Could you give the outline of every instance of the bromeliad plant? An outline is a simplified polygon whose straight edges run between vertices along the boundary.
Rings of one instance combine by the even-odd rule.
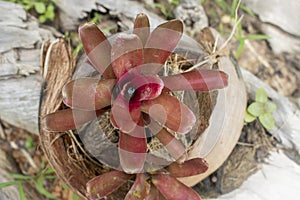
[[[186,161],[186,151],[183,145],[169,130],[178,134],[187,134],[193,127],[196,121],[194,113],[184,104],[168,92],[173,91],[189,90],[202,91],[207,91],[224,88],[228,83],[227,73],[217,70],[202,70],[196,69],[189,72],[168,76],[157,76],[167,59],[172,53],[181,38],[184,26],[180,20],[174,20],[161,24],[150,33],[149,21],[146,15],[140,13],[135,20],[133,33],[121,33],[116,36],[111,44],[94,23],[87,23],[79,28],[79,33],[89,62],[102,76],[101,80],[88,77],[76,79],[66,84],[62,90],[63,101],[70,109],[60,110],[44,117],[43,122],[45,128],[49,131],[64,131],[74,129],[110,110],[110,121],[114,128],[119,130],[119,138],[118,147],[121,167],[124,172],[118,171],[112,171],[102,175],[88,182],[87,187],[88,196],[92,199],[102,198],[106,196],[129,179],[136,173],[136,180],[126,199],[148,199],[157,194],[157,188],[166,199],[199,199],[200,197],[192,190],[178,181],[175,177],[183,177],[202,173],[208,168],[203,159],[198,158],[181,163],[173,163],[166,168],[154,172],[146,168],[145,163],[149,162],[147,155],[147,141],[146,130],[150,130],[152,137],[157,137],[175,160]]]

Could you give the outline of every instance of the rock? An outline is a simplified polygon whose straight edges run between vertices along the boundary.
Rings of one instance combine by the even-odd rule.
[[[300,38],[300,25],[296,19],[300,19],[300,1],[296,0],[285,1],[275,0],[267,0],[263,1],[257,0],[246,0],[242,2],[257,14],[263,23],[262,30],[265,34],[271,37],[269,40],[271,46],[275,53],[286,52],[300,52],[300,46],[299,48]]]
[[[270,40],[269,38],[268,41],[274,53],[278,53],[285,52],[295,53],[300,52],[300,37],[297,37],[287,33],[288,32],[283,31],[275,26],[268,24],[262,24],[261,28],[266,35],[270,36]]]
[[[202,6],[198,0],[180,0],[180,3],[174,11],[175,17],[182,20],[186,26],[186,28],[188,33],[193,34],[192,32],[196,32],[199,33],[201,29],[208,26],[208,19],[206,14]]]
[[[150,23],[152,27],[156,27],[157,26],[164,21],[162,18],[144,8],[143,4],[139,3],[138,1],[120,0],[96,0],[97,4],[101,5],[109,10],[110,15],[118,17],[124,26],[124,27],[131,28],[133,27],[133,22],[135,18],[138,13],[145,13],[149,18]]]
[[[262,22],[269,23],[273,24],[279,27],[283,30],[291,34],[298,36],[300,36],[300,26],[299,21],[295,20],[300,18],[300,1],[296,0],[283,1],[279,0],[263,0],[265,1],[257,0],[246,0],[242,2],[246,4],[247,8],[248,7],[258,14]]]
[[[72,31],[77,30],[78,26],[81,24],[80,20],[88,16],[88,12],[91,12],[93,9],[96,10],[96,7],[95,0],[84,1],[80,0],[57,0],[59,1],[55,1],[55,3],[59,9],[59,11],[60,25],[63,31]]]
[[[144,8],[143,4],[137,1],[121,0],[93,0],[89,1],[73,0],[59,0],[55,3],[59,8],[59,12],[61,27],[64,31],[72,31],[76,30],[78,26],[82,23],[82,19],[88,16],[88,12],[90,12],[93,10],[106,13],[108,11],[110,15],[114,17],[118,17],[121,21],[119,25],[125,30],[133,27],[133,22],[137,14],[142,12],[148,15],[149,19],[151,23],[151,26],[155,27],[161,23],[163,19]]]
[[[300,195],[299,185],[300,183],[300,166],[291,160],[281,151],[277,152],[272,152],[266,163],[261,165],[261,170],[260,170],[250,177],[243,183],[241,187],[227,194],[222,195],[215,199],[209,199],[212,200],[234,200],[238,199],[247,200],[267,200],[298,199]]]

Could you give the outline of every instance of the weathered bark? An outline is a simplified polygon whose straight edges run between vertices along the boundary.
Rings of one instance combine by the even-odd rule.
[[[38,133],[37,125],[38,119],[38,109],[40,94],[41,82],[41,78],[39,74],[40,66],[40,48],[42,41],[53,38],[52,33],[45,29],[39,28],[39,25],[36,19],[31,16],[27,15],[22,6],[7,2],[0,1],[0,26],[1,24],[0,41],[0,118],[18,127],[21,127],[33,133]]]

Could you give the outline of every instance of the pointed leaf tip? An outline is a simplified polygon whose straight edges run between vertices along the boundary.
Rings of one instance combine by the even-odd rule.
[[[145,45],[144,54],[144,63],[150,65],[145,69],[143,69],[144,73],[151,74],[157,74],[160,70],[162,66],[173,51],[177,45],[181,38],[183,30],[183,23],[179,20],[171,20],[156,27],[150,35]]]
[[[87,182],[86,186],[87,188],[87,197],[92,200],[100,199],[105,198],[120,187],[130,179],[132,175],[127,174],[123,172],[115,170],[116,171],[111,171],[98,176]]]
[[[47,115],[42,119],[41,124],[44,129],[48,131],[58,132],[76,129],[77,128],[81,126],[87,122],[94,119],[105,112],[105,110],[90,111],[86,111],[70,109],[66,109],[64,110],[60,110],[53,113]]]
[[[143,44],[143,46],[145,45],[150,33],[150,25],[149,20],[147,16],[148,15],[142,14],[144,13],[139,13],[136,17],[134,24],[134,28],[133,33],[137,35],[139,37]]]
[[[180,164],[175,162],[171,164],[166,168],[169,173],[173,176],[178,178],[181,177],[185,177],[197,175],[205,172],[208,168],[208,164],[204,159],[200,158],[193,158],[195,159],[188,160],[183,163]]]
[[[102,80],[91,78],[82,78],[76,79],[71,81],[65,85],[62,91],[63,101],[66,105],[72,108],[81,110],[85,110],[89,111],[101,109],[111,104],[111,97],[112,91],[117,80],[113,79]]]
[[[190,200],[201,200],[201,197],[191,188],[185,185],[178,180],[176,178],[166,174],[155,174],[153,175],[152,176],[152,182],[166,199],[179,200],[185,200],[183,199]]]
[[[81,26],[80,26],[78,31],[83,45],[84,50],[89,60],[98,72],[103,75],[103,77],[107,79],[110,78],[114,78],[115,76],[112,69],[111,65],[111,46],[109,42],[103,32],[98,28],[96,24],[92,23],[87,23]]]

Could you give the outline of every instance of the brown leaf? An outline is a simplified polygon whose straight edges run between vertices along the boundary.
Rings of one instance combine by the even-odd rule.
[[[114,78],[115,76],[112,69],[111,65],[111,46],[105,35],[103,33],[97,26],[96,24],[92,23],[87,23],[79,27],[79,33],[83,46],[84,50],[93,66],[98,70],[100,74],[102,74],[105,79]]]
[[[187,156],[185,148],[183,144],[178,140],[170,133],[164,128],[162,127],[156,122],[152,120],[150,124],[148,126],[151,131],[153,135],[159,139],[161,143],[165,146],[169,153],[173,158],[177,160],[180,158],[183,160],[185,160]]]
[[[143,66],[143,74],[157,74],[160,70],[162,66],[170,55],[177,45],[182,35],[183,29],[183,23],[179,20],[175,19],[162,24],[157,27],[153,31],[150,35],[145,45],[144,52],[144,63],[149,65]]]
[[[142,102],[141,110],[149,115],[153,119],[166,126],[172,130],[182,134],[188,133],[193,127],[196,121],[196,119],[193,113],[186,105],[181,102],[176,98],[165,93],[162,93],[158,98]]]
[[[87,122],[96,118],[105,112],[105,110],[90,111],[86,111],[69,109],[64,109],[66,110],[59,110],[53,113],[49,114],[44,117],[43,118],[41,123],[43,128],[48,131],[52,131],[57,132],[71,130],[75,129],[81,126]]]
[[[120,162],[122,167],[122,169],[127,173],[138,173],[142,172],[145,160],[146,160],[147,147],[147,143],[145,130],[143,126],[143,122],[141,119],[139,125],[131,132],[129,134],[120,132],[119,147]]]
[[[146,178],[147,178],[145,174],[141,174],[141,173],[136,175],[136,179],[133,185],[127,194],[125,198],[125,200],[144,200],[148,195],[150,191],[150,184],[148,183]]]
[[[131,178],[131,175],[124,173],[125,172],[114,170],[116,171],[111,171],[103,174],[94,178],[91,180],[86,184],[87,188],[87,197],[91,200],[95,200],[103,198],[110,194],[116,190],[125,183]]]
[[[139,67],[135,70],[137,70],[141,69],[141,65],[143,64],[143,46],[141,41],[137,35],[133,34],[120,33],[116,38],[112,46],[111,53],[112,51],[112,66],[115,74],[118,79],[123,75],[132,69],[136,67]]]
[[[150,33],[150,25],[149,20],[147,16],[148,15],[142,14],[144,13],[139,13],[136,17],[134,24],[134,28],[133,33],[137,35],[139,35],[138,36],[142,42],[143,45],[145,45]]]
[[[228,75],[222,71],[216,70],[212,70],[203,69],[199,70],[194,70],[189,72],[173,75],[171,76],[161,77],[163,81],[165,86],[164,91],[173,91],[188,90],[205,91],[209,91],[218,89],[222,89],[228,85]]]
[[[92,78],[82,78],[76,79],[71,81],[65,85],[62,91],[63,98],[63,102],[68,106],[75,109],[86,110],[96,110],[101,109],[111,104],[111,97],[112,91],[117,81],[114,79],[101,80]]]
[[[156,174],[152,175],[152,182],[167,200],[201,200],[201,197],[191,188],[185,185],[172,176],[165,174]]]
[[[186,177],[196,175],[203,173],[208,170],[208,165],[206,161],[204,159],[200,158],[193,158],[195,159],[188,160],[181,164],[175,162],[171,164],[166,168],[169,173],[173,176],[178,178],[181,177]]]

